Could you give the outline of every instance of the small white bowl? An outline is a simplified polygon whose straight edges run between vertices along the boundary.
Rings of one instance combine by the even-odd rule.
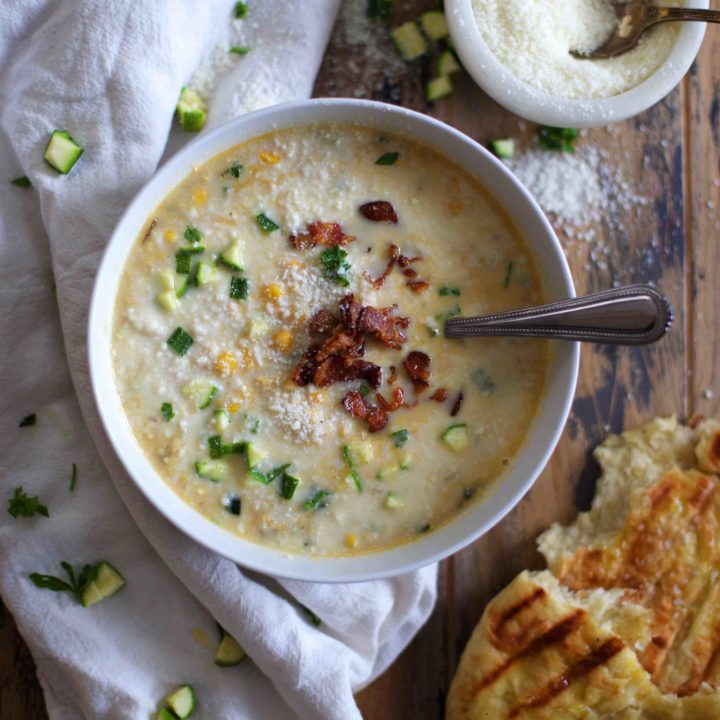
[[[89,318],[89,357],[92,386],[103,425],[123,465],[148,500],[175,525],[203,545],[251,569],[274,576],[321,582],[359,581],[401,574],[441,559],[462,548],[494,526],[522,497],[545,465],[560,436],[573,399],[580,351],[575,343],[553,342],[544,394],[524,444],[501,478],[497,479],[486,500],[474,504],[449,523],[413,541],[381,551],[349,557],[319,557],[292,555],[248,541],[219,527],[186,504],[159,476],[134,438],[115,385],[111,352],[113,315],[120,277],[134,241],[157,205],[194,168],[243,141],[275,129],[331,122],[354,123],[407,136],[429,145],[479,178],[485,187],[510,214],[535,256],[545,298],[550,301],[575,295],[568,265],[556,236],[536,202],[506,167],[473,140],[435,119],[398,107],[368,101],[333,99],[286,104],[249,114],[199,136],[165,164],[140,192],[120,220],[110,240],[96,278]]]
[[[705,33],[706,24],[701,22],[683,22],[676,42],[667,58],[653,74],[640,84],[623,93],[608,98],[590,99],[570,99],[553,96],[535,88],[518,78],[496,58],[485,41],[475,21],[471,0],[445,0],[445,10],[453,43],[464,66],[475,81],[485,92],[506,109],[526,119],[543,125],[578,128],[602,126],[637,115],[661,100],[680,82],[697,55]],[[676,4],[696,8],[708,8],[710,0],[688,0]],[[536,62],[542,62],[542,58],[536,58]]]

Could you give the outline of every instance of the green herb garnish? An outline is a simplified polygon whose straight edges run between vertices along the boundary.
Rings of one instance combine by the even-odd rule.
[[[354,460],[350,449],[348,445],[343,445],[342,452],[343,458],[348,468],[348,472],[349,476],[359,493],[362,493],[362,483],[359,474],[356,469]]]
[[[100,562],[94,565],[88,564],[84,565],[79,573],[76,577],[72,567],[66,560],[60,563],[67,574],[69,581],[67,582],[55,576],[36,573],[29,574],[29,578],[37,587],[50,590],[54,592],[67,592],[73,596],[76,600],[84,605],[89,604],[83,601],[83,595],[87,587],[96,580],[100,567],[106,563]]]
[[[77,464],[73,462],[72,466],[71,477],[69,488],[72,493],[75,489],[77,483],[78,471]]]
[[[245,18],[247,14],[249,9],[246,2],[238,1],[234,7],[234,15],[235,19],[240,19]]]
[[[230,285],[229,298],[237,300],[243,300],[247,299],[248,293],[248,287],[249,287],[247,278],[235,276],[231,276]]]
[[[185,355],[193,343],[193,339],[185,330],[178,326],[167,341],[168,346],[178,354],[181,356]]]
[[[259,213],[255,218],[257,224],[263,232],[269,234],[273,232],[278,230],[280,226],[263,213]]]
[[[227,171],[229,173],[235,178],[239,178],[243,170],[243,165],[239,164],[236,164],[229,167]]]
[[[176,255],[176,273],[185,275],[190,274],[191,270],[191,265],[192,259],[189,253],[182,252],[178,252]]]
[[[375,162],[376,165],[387,166],[395,164],[395,163],[399,156],[400,152],[388,152],[380,156]]]
[[[319,490],[303,504],[303,508],[309,511],[313,511],[327,507],[327,500],[330,496],[332,492],[325,490]]]
[[[392,12],[392,0],[368,0],[367,9],[367,18],[376,18],[384,20],[390,19]]]
[[[440,287],[438,295],[443,296],[460,296],[461,294],[460,288],[453,286],[444,285]]]
[[[291,500],[293,497],[300,480],[297,477],[284,473],[281,479],[280,496],[287,500]]]
[[[546,150],[568,152],[574,152],[574,144],[578,136],[577,130],[570,128],[561,128],[546,126],[540,128],[538,135],[538,143],[540,147]]]
[[[461,314],[461,309],[459,305],[455,304],[452,308],[446,311],[435,316],[439,320],[443,320],[451,318]]]
[[[324,250],[320,254],[320,259],[323,270],[323,277],[344,287],[349,287],[349,280],[346,275],[352,266],[346,261],[347,253],[338,244]]]
[[[391,437],[393,444],[397,448],[402,447],[409,438],[409,433],[407,429],[402,429],[391,433]]]
[[[211,459],[218,459],[222,458],[225,453],[225,448],[223,445],[222,439],[220,435],[213,435],[208,438],[209,455]]]
[[[300,605],[301,609],[305,612],[310,620],[314,626],[319,627],[322,623],[321,619],[314,613],[310,609],[303,605]]]
[[[187,225],[184,232],[184,236],[187,241],[193,244],[200,243],[202,240],[202,235],[198,229]]]
[[[8,512],[13,518],[17,518],[21,516],[27,518],[33,517],[36,513],[45,517],[49,517],[49,512],[47,507],[40,503],[38,496],[28,496],[19,485],[15,489],[13,497],[8,500]]]
[[[18,425],[19,428],[25,427],[32,426],[36,424],[36,414],[32,413],[21,420]]]
[[[480,391],[480,394],[484,396],[488,396],[495,392],[496,388],[496,384],[493,380],[483,368],[479,368],[471,373],[471,378]]]
[[[366,396],[367,395],[371,392],[371,388],[366,384],[362,383],[358,389],[358,391],[362,396]]]
[[[250,52],[251,48],[246,46],[233,46],[229,48],[228,52],[232,54],[242,55],[242,56],[246,55]]]
[[[28,188],[32,187],[31,181],[26,176],[22,176],[12,180],[11,183],[12,185],[23,188]]]
[[[505,278],[503,283],[503,287],[507,288],[510,282],[513,270],[513,261],[509,261],[507,267]]]
[[[261,424],[261,418],[254,416],[247,416],[247,423],[250,434],[258,434]]]
[[[161,406],[161,412],[165,419],[165,420],[170,421],[175,417],[175,413],[172,404],[167,402],[163,402]]]

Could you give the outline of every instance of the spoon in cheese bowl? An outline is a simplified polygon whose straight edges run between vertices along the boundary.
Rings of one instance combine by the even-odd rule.
[[[658,7],[649,0],[610,0],[618,20],[616,27],[602,45],[591,51],[569,50],[573,56],[580,59],[605,59],[618,56],[634,48],[638,43],[642,35],[652,26],[669,21],[696,21],[720,23],[720,11],[704,9],[664,7]]]
[[[445,322],[444,335],[449,338],[460,338],[474,336],[519,336],[624,345],[641,345],[656,342],[668,331],[673,319],[673,310],[668,300],[654,288],[648,285],[632,285],[559,301],[536,307],[483,316],[450,319]]]

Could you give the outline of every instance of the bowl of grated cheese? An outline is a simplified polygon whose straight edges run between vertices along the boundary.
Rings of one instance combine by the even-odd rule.
[[[615,12],[609,0],[446,0],[445,6],[450,32],[458,54],[469,73],[484,91],[505,108],[531,121],[546,125],[578,128],[599,126],[631,117],[659,102],[680,82],[697,55],[705,32],[705,23],[665,23],[647,31],[636,48],[620,56],[601,60],[581,59],[571,55],[570,51],[588,52],[600,46],[616,26]],[[709,0],[680,0],[670,3],[664,1],[657,3],[707,9]]]

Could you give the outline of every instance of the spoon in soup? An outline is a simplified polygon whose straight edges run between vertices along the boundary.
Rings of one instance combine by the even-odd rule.
[[[618,23],[613,32],[601,46],[590,52],[570,51],[573,56],[580,59],[604,59],[620,55],[635,47],[646,30],[657,24],[670,21],[698,21],[720,23],[720,11],[716,11],[704,9],[659,7],[652,4],[651,0],[609,0],[618,19]]]
[[[668,300],[653,287],[646,285],[631,285],[556,302],[536,307],[483,316],[448,319],[445,323],[444,335],[449,338],[460,338],[474,336],[518,336],[625,345],[639,345],[652,343],[658,340],[666,333],[673,321],[673,310]]]

